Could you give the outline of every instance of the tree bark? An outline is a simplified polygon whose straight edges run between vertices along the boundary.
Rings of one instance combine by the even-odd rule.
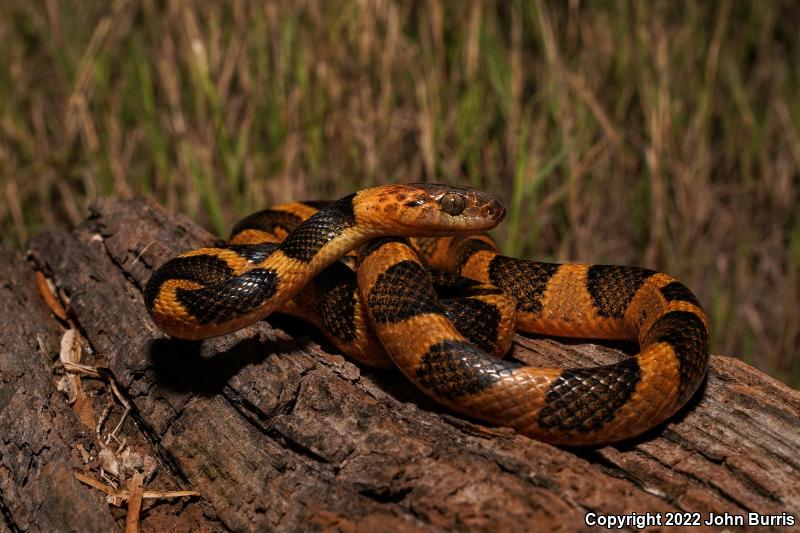
[[[27,259],[14,251],[0,250],[0,297],[3,327],[0,333],[0,531],[123,530],[126,508],[109,504],[101,491],[78,481],[75,471],[123,490],[133,471],[145,471],[145,491],[194,489],[200,497],[143,500],[140,525],[144,531],[244,531],[320,529],[404,531],[477,530],[587,530],[587,515],[660,515],[663,527],[673,512],[699,513],[703,522],[712,514],[748,518],[748,513],[777,516],[764,530],[779,530],[792,515],[797,527],[800,514],[800,393],[736,359],[713,355],[708,379],[691,403],[673,419],[632,442],[592,449],[562,449],[464,418],[429,401],[398,372],[360,368],[328,346],[321,336],[300,322],[276,316],[231,335],[199,343],[166,340],[148,318],[141,291],[153,270],[178,252],[215,242],[213,237],[187,220],[141,198],[128,201],[99,200],[85,223],[73,231],[49,231],[33,238]],[[579,366],[609,363],[630,347],[517,336],[512,356],[533,365]],[[115,437],[108,437],[124,413],[108,381],[81,376],[79,398],[71,404],[56,385],[69,379],[57,363],[64,331],[72,327],[89,343],[80,362],[109,375],[132,407]],[[61,321],[43,301],[33,274],[43,271],[68,315]]]

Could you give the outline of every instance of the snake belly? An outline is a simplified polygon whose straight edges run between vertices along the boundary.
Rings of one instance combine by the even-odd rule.
[[[695,297],[683,285],[663,274],[633,267],[536,263],[502,256],[488,235],[474,235],[497,224],[505,212],[493,198],[462,188],[411,185],[370,188],[335,202],[289,204],[252,215],[236,225],[231,246],[190,251],[169,262],[156,272],[145,289],[145,302],[157,324],[174,337],[199,338],[228,333],[278,310],[312,321],[338,347],[368,365],[387,366],[387,356],[426,394],[459,412],[512,428],[533,438],[565,445],[597,445],[631,438],[667,419],[689,399],[704,378],[709,357],[708,321]],[[491,345],[473,337],[471,343],[448,318],[471,317],[474,323],[466,330],[478,331],[492,316],[479,314],[471,303],[454,314],[436,293],[429,267],[470,283],[478,292],[510,298],[519,330],[554,335],[639,340],[641,353],[615,364],[592,368],[535,368],[490,356]],[[352,270],[337,260],[361,245],[357,284]],[[393,235],[413,237],[414,250]],[[458,218],[468,205],[467,218]],[[422,227],[415,226],[422,211]]]

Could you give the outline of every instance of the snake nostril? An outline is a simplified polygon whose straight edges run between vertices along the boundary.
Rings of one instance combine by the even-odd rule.
[[[504,219],[506,214],[506,210],[504,205],[495,199],[491,204],[489,204],[488,210],[491,217],[498,222]]]

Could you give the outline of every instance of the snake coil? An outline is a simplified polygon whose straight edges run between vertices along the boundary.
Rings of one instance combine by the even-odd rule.
[[[155,272],[145,288],[145,305],[156,323],[164,332],[179,338],[199,339],[233,332],[278,310],[304,318],[320,328],[335,345],[358,360],[374,366],[395,365],[427,395],[459,412],[508,427],[537,439],[564,445],[596,445],[632,438],[669,418],[693,395],[706,374],[709,356],[708,320],[696,297],[683,284],[664,274],[637,267],[530,262],[500,255],[493,240],[483,233],[501,221],[506,209],[492,196],[470,188],[410,183],[364,189],[334,202],[285,204],[251,215],[235,226],[229,246],[193,250],[170,260]],[[616,363],[593,368],[538,368],[499,358],[508,348],[516,325],[519,331],[561,336],[638,341],[640,353]],[[359,249],[356,273],[340,260],[354,249]],[[443,299],[436,290],[466,289],[463,299]]]

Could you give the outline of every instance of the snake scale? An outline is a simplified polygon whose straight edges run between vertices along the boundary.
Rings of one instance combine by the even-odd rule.
[[[335,345],[358,360],[374,366],[396,365],[415,385],[438,402],[464,414],[509,427],[533,438],[561,445],[599,445],[631,438],[665,421],[687,402],[705,377],[709,358],[709,322],[696,297],[681,283],[667,275],[639,267],[531,262],[501,255],[492,239],[484,233],[504,219],[506,209],[492,196],[470,188],[429,184],[384,185],[362,190],[333,202],[303,202],[274,207],[245,218],[234,228],[229,245],[188,251],[160,266],[144,288],[145,303],[155,323],[167,334],[184,339],[200,339],[232,332],[278,311],[304,318],[320,328]],[[516,330],[559,336],[638,341],[640,353],[612,364],[591,368],[537,368],[502,359]]]

